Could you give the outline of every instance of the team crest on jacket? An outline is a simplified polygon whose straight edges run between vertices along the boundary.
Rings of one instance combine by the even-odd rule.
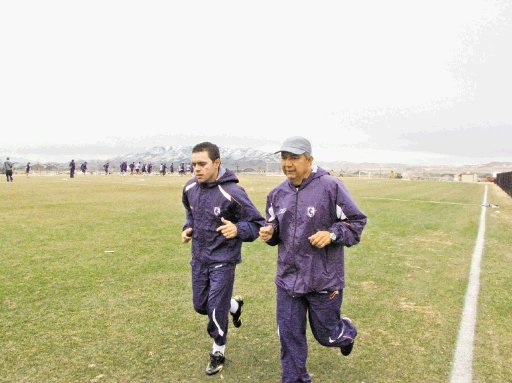
[[[307,208],[307,216],[311,218],[315,215],[316,211],[316,210],[314,206],[311,206]]]
[[[220,214],[220,207],[214,207],[214,212],[215,216],[219,216]]]

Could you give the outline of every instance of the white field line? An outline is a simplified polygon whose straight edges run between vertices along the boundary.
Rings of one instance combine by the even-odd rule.
[[[394,201],[405,202],[414,202],[427,203],[438,204],[459,205],[463,205],[476,206],[476,204],[472,203],[462,203],[443,201],[420,200],[404,199],[393,198],[377,197],[370,197],[365,196],[361,197],[358,197],[363,199],[384,200]]]
[[[477,307],[480,284],[479,278],[481,261],[484,248],[486,219],[486,207],[482,206],[481,211],[479,227],[475,247],[473,252],[471,266],[463,311],[459,329],[450,382],[453,383],[468,383],[472,382],[472,370],[474,339],[477,314]],[[486,205],[487,201],[488,186],[486,184],[482,205]]]

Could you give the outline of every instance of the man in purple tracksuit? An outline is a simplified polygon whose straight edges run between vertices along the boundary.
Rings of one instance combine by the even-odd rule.
[[[253,241],[258,237],[260,227],[265,223],[264,219],[252,203],[233,172],[220,166],[221,162],[219,149],[215,144],[204,142],[195,146],[192,151],[192,161],[195,176],[186,183],[183,190],[182,201],[186,211],[186,219],[181,236],[184,243],[192,241],[192,257],[191,261],[192,277],[193,303],[195,311],[203,315],[208,315],[207,331],[213,340],[213,347],[205,373],[212,375],[222,370],[225,358],[224,353],[227,340],[229,312],[232,314],[234,327],[240,327],[241,323],[240,317],[243,303],[243,298],[236,296],[232,298],[236,264],[241,262],[241,243]]]
[[[287,179],[270,192],[267,198],[267,225],[260,229],[260,238],[270,245],[278,245],[277,274],[275,280],[277,287],[277,303],[276,314],[281,347],[282,382],[312,382],[306,368],[307,351],[306,326],[308,316],[313,336],[323,346],[340,348],[343,355],[348,356],[352,350],[357,331],[350,319],[341,316],[341,304],[345,285],[344,266],[344,248],[359,243],[367,218],[358,208],[342,182],[317,166],[312,166],[313,160],[310,141],[302,137],[292,137],[284,141],[280,151],[282,169]]]

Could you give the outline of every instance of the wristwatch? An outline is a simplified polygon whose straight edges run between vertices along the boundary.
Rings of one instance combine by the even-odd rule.
[[[336,241],[337,236],[336,235],[334,232],[329,232],[329,236],[332,242]]]

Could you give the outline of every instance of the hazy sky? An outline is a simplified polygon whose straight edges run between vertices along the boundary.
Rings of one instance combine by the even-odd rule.
[[[491,160],[512,160],[512,1],[437,1],[186,1],[18,1],[0,2],[0,153],[23,151],[23,147],[45,146],[58,153],[65,146],[75,148],[99,144],[103,149],[129,142],[168,145],[186,143],[181,135],[194,142],[211,136],[222,144],[240,144],[272,150],[288,135],[304,135],[313,141],[315,157],[323,160],[473,163]]]

